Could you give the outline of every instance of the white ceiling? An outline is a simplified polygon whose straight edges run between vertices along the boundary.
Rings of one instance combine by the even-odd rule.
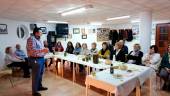
[[[54,20],[67,21],[71,23],[82,23],[95,22],[99,21],[107,23],[111,23],[129,22],[129,19],[125,20],[120,20],[109,22],[106,21],[105,19],[109,17],[114,17],[126,15],[131,15],[133,19],[138,18],[138,14],[143,11],[152,11],[153,15],[153,20],[170,20],[170,0],[0,0],[0,18],[4,18],[17,20],[33,22],[37,22],[49,20]],[[70,8],[83,6],[88,4],[92,4],[93,8],[88,9],[87,11],[81,14],[77,14],[69,16],[62,17],[60,14],[57,14],[58,11],[61,11]]]

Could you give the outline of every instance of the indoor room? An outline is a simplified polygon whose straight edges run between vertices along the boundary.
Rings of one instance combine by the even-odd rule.
[[[0,96],[170,96],[170,17],[170,0],[87,0],[0,0]]]

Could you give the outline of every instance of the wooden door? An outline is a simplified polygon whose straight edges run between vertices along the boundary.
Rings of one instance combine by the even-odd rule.
[[[169,43],[170,45],[170,24],[166,23],[162,24],[157,24],[156,29],[156,43],[155,43],[158,47],[159,48],[159,52],[161,55],[161,56],[167,51],[168,45]]]

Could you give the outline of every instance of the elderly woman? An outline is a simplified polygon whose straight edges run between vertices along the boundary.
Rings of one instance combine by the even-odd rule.
[[[162,77],[163,78],[165,82],[163,88],[163,89],[167,90],[166,89],[170,89],[170,44],[168,47],[168,52],[167,52],[163,55],[160,67],[160,77]],[[168,87],[169,85],[169,88]]]
[[[134,44],[133,49],[134,50],[130,52],[127,56],[127,63],[132,64],[134,64],[141,65],[142,63],[143,52],[140,51],[141,47],[140,48],[140,44]]]
[[[12,47],[7,47],[5,50],[6,55],[5,58],[5,63],[8,65],[6,66],[10,68],[11,67],[21,67],[24,72],[24,76],[22,77],[27,78],[31,77],[30,76],[29,67],[27,63],[26,64],[25,60],[17,56],[13,53]]]
[[[83,42],[82,47],[80,54],[83,55],[90,55],[90,49],[89,51],[86,43],[84,43]]]
[[[91,45],[92,48],[90,50],[91,55],[96,54],[98,54],[98,51],[96,47],[97,47],[97,45],[94,41]]]
[[[158,70],[156,68],[157,64],[160,60],[160,54],[158,52],[158,47],[156,45],[152,45],[150,48],[149,52],[144,55],[142,59],[142,63],[146,66],[148,66],[156,70]]]

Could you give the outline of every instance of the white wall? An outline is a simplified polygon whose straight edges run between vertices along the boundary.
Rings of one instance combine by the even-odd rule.
[[[111,25],[104,25],[100,26],[88,25],[69,25],[69,34],[72,34],[72,38],[70,39],[66,39],[66,40],[62,38],[58,39],[57,40],[61,41],[65,49],[66,47],[66,45],[68,41],[72,41],[75,47],[76,42],[80,42],[81,44],[83,43],[87,43],[89,50],[91,47],[91,43],[96,41],[98,50],[101,49],[102,42],[97,42],[97,29],[95,33],[89,33],[87,30],[87,39],[82,39],[81,35],[82,35],[80,31],[80,34],[73,34],[73,28],[78,28],[82,29],[80,28],[85,28],[86,30],[91,29],[103,28],[118,29],[125,29],[132,28],[132,24],[113,24]],[[129,44],[130,47],[132,44]],[[136,42],[135,40],[134,42]]]
[[[4,65],[4,58],[5,54],[4,52],[6,47],[8,46],[12,46],[15,51],[15,45],[18,44],[16,43],[21,44],[22,49],[26,52],[26,47],[25,49],[26,43],[26,39],[28,38],[24,39],[20,39],[18,38],[16,33],[17,27],[17,26],[21,24],[25,25],[28,29],[31,34],[30,28],[29,26],[30,22],[17,21],[4,19],[0,19],[0,24],[7,24],[8,34],[0,34],[0,69],[2,69]],[[47,29],[47,31],[55,31],[55,24],[49,24],[37,23],[37,26],[40,27],[46,27]],[[43,35],[42,38],[44,40],[46,39],[46,35]]]

